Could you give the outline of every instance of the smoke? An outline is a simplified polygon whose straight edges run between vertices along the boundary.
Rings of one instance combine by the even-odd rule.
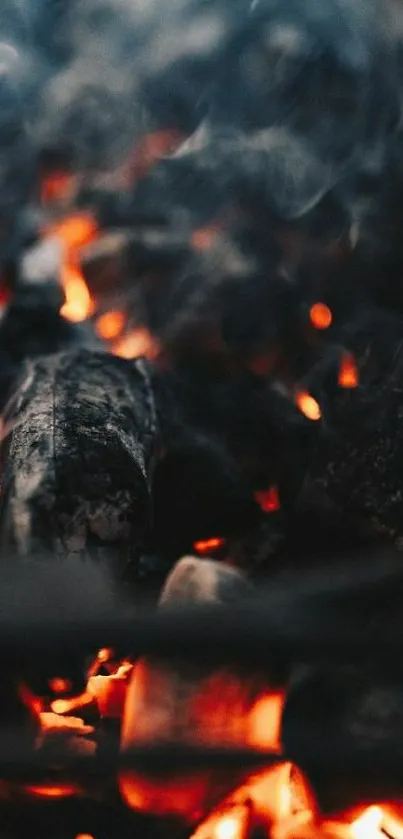
[[[79,205],[92,207],[104,229],[120,227],[149,239],[128,249],[127,276],[131,279],[128,313],[155,333],[161,342],[164,377],[169,368],[181,421],[215,437],[239,459],[254,485],[282,476],[292,456],[298,473],[304,469],[300,441],[333,431],[332,398],[340,355],[345,348],[367,353],[383,315],[399,321],[403,303],[401,288],[403,253],[401,242],[403,168],[402,129],[403,14],[397,0],[198,0],[68,0],[8,0],[0,17],[0,254],[4,265],[15,265],[39,231],[42,212],[38,200],[41,165],[55,159],[80,176]],[[145,136],[167,129],[183,139],[177,148],[140,173],[133,160]],[[324,407],[325,421],[319,433],[296,411],[292,396],[297,388],[309,389]],[[334,323],[325,335],[314,334],[309,324],[309,306],[319,298],[331,307]],[[130,174],[123,183],[113,175],[125,165]],[[106,171],[113,174],[107,188],[99,184]]]

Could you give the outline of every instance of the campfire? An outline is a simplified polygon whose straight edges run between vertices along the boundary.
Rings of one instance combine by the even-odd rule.
[[[400,663],[402,628],[402,310],[401,271],[403,10],[398,0],[252,0],[149,0],[90,0],[7,2],[0,46],[0,814],[0,838],[108,839],[141,835],[161,839],[403,839],[403,680]]]

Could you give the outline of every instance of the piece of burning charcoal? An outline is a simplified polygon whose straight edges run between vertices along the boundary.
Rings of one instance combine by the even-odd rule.
[[[264,676],[229,668],[215,669],[201,659],[188,662],[148,658],[139,660],[133,668],[125,703],[122,732],[122,752],[138,747],[171,746],[177,751],[185,747],[244,746],[254,741],[257,718],[253,712],[267,682]],[[204,812],[236,782],[233,770],[229,774],[215,770],[195,770],[185,775],[168,757],[156,768],[145,765],[136,771],[123,772],[120,779],[121,794],[132,808],[162,815],[175,815],[191,821]],[[249,585],[240,572],[217,562],[186,556],[178,562],[166,582],[160,598],[160,608],[171,609],[188,604],[219,602],[225,607],[249,594]]]
[[[340,353],[338,378],[339,386],[327,383],[323,389],[324,416],[327,424],[320,433],[305,485],[330,498],[340,510],[351,516],[359,516],[370,524],[375,533],[396,541],[402,537],[403,497],[403,482],[401,466],[403,454],[403,440],[402,427],[403,405],[401,342],[402,338],[401,325],[385,319],[369,323],[366,331],[354,337],[350,354]],[[350,363],[353,377],[344,383],[342,378],[344,358]],[[345,367],[346,376],[351,375],[350,368]]]
[[[120,573],[135,556],[150,522],[149,472],[156,442],[157,420],[146,364],[141,361],[134,363],[85,348],[28,362],[3,416],[3,441],[1,447],[2,478],[1,499],[1,540],[4,554],[11,550],[22,556],[37,554],[93,556],[114,564],[115,573]]]

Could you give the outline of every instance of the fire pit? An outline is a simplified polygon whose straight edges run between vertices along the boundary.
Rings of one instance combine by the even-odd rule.
[[[0,839],[19,839],[28,832],[47,839],[105,839],[143,835],[152,839],[402,839],[403,675],[400,671],[403,583],[400,557],[403,513],[401,210],[403,192],[401,93],[403,12],[399,0],[253,0],[149,0],[89,0],[8,2],[0,24],[0,730]]]

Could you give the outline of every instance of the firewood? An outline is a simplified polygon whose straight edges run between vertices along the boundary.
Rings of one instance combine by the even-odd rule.
[[[3,417],[3,438],[0,450],[2,477],[0,504],[1,547],[23,556],[31,554],[90,557],[118,562],[114,572],[121,572],[129,561],[133,560],[149,525],[149,479],[157,432],[157,419],[146,366],[142,361],[130,362],[100,352],[81,349],[28,362]]]

